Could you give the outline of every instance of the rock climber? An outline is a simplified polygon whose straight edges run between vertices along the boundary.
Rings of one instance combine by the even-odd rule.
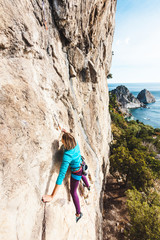
[[[53,199],[59,188],[62,183],[68,168],[70,165],[71,171],[70,187],[70,191],[76,210],[76,223],[83,215],[80,209],[80,205],[79,198],[77,192],[80,180],[82,179],[84,183],[84,186],[88,188],[90,191],[90,187],[87,179],[85,175],[83,175],[83,171],[81,163],[82,163],[82,160],[79,146],[74,137],[64,129],[62,129],[62,133],[63,133],[61,141],[63,143],[65,150],[63,155],[63,159],[58,177],[55,186],[51,195],[45,195],[42,197],[42,201],[45,202],[49,202]]]

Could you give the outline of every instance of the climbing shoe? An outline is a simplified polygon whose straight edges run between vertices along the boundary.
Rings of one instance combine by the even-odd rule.
[[[79,216],[76,216],[76,224],[79,220],[83,215],[81,212]]]
[[[90,191],[91,187],[90,189],[90,186],[86,188]],[[86,186],[83,182],[83,187],[87,187]]]

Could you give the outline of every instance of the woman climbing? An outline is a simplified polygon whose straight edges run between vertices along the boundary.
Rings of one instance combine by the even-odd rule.
[[[76,223],[81,218],[83,214],[81,213],[79,199],[77,192],[77,190],[81,177],[86,187],[90,190],[90,187],[88,182],[86,176],[83,175],[82,170],[82,165],[81,167],[82,160],[78,143],[76,143],[75,138],[69,133],[65,131],[67,130],[62,129],[63,134],[61,140],[63,144],[65,149],[61,166],[59,174],[57,179],[56,184],[51,195],[44,195],[42,198],[43,202],[50,202],[54,197],[58,190],[60,186],[61,185],[66,173],[69,166],[71,167],[70,191],[76,210]]]

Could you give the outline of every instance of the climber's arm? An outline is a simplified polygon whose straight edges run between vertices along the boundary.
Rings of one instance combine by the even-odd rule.
[[[62,183],[66,173],[69,166],[69,159],[64,153],[63,158],[63,159],[60,170],[55,186],[51,195],[44,195],[42,198],[43,202],[48,202],[52,201],[52,200],[56,194]]]
[[[55,184],[55,186],[51,195],[52,197],[53,198],[56,194],[61,185]]]
[[[61,185],[56,184],[51,195],[45,195],[42,197],[42,201],[44,202],[48,202],[52,201],[52,200],[56,194]]]

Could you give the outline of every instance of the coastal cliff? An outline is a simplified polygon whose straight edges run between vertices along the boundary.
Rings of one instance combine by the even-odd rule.
[[[116,100],[118,104],[119,109],[125,116],[126,117],[132,117],[132,115],[129,109],[140,108],[147,108],[146,104],[152,103],[156,102],[155,97],[146,89],[141,90],[136,97],[132,94],[126,86],[122,85],[121,85],[119,86],[118,86],[110,92],[110,98],[116,98]]]
[[[109,72],[111,64],[116,2],[115,0],[98,0],[94,1],[88,0],[72,1],[50,1],[31,0],[17,1],[2,0],[0,6],[0,52],[1,56],[0,69],[1,74],[0,91],[1,108],[0,113],[1,143],[0,188],[1,192],[0,201],[0,239],[7,240],[15,240],[20,239],[27,240],[76,239],[102,239],[102,203],[103,191],[102,186],[109,168],[108,152],[111,135],[110,116],[108,110],[109,98],[106,78]],[[84,219],[77,224],[75,222],[75,211],[69,190],[69,172],[68,172],[60,190],[53,201],[47,205],[41,201],[42,195],[46,193],[50,194],[53,188],[58,175],[63,153],[58,144],[59,134],[55,118],[55,114],[60,125],[73,133],[79,143],[82,154],[86,159],[89,166],[91,190],[89,194],[80,188],[81,195],[80,200]]]
[[[133,108],[141,107],[143,104],[135,97],[133,95],[128,89],[128,88],[122,85],[119,86],[115,89],[111,91],[111,94],[115,94],[117,99],[117,100],[121,106],[122,109],[126,109]]]

